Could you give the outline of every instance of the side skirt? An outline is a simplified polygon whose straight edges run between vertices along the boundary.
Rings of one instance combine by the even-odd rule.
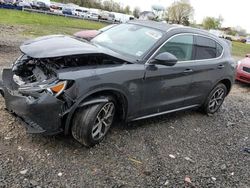
[[[193,105],[180,108],[175,109],[162,112],[157,113],[144,116],[133,119],[130,121],[135,121],[139,120],[153,117],[166,114],[178,111],[180,111],[193,108],[200,106],[201,105],[195,104],[197,105]]]

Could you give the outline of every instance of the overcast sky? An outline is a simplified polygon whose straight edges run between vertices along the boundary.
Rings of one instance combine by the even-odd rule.
[[[248,0],[190,0],[191,5],[193,6],[195,10],[194,19],[197,23],[201,23],[204,17],[207,16],[219,17],[220,14],[224,19],[223,26],[232,26],[230,27],[240,26],[245,29],[250,33],[250,1]],[[136,6],[140,7],[141,11],[147,10],[151,10],[151,6],[157,4],[161,5],[165,7],[169,6],[175,0],[116,0],[114,1],[120,2],[123,6],[129,5],[133,8]]]

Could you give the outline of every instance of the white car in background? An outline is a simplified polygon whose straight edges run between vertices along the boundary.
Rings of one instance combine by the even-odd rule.
[[[86,13],[87,14],[83,17],[89,19],[98,20],[99,18],[99,14],[93,12],[90,12]]]
[[[88,13],[88,9],[81,7],[77,8],[76,7],[73,11],[73,15],[81,17],[86,17],[84,16]]]
[[[246,40],[246,44],[250,44],[250,37],[247,37]]]
[[[27,8],[31,9],[32,7],[30,3],[26,1],[22,1],[20,2],[16,5],[23,7],[23,8]]]

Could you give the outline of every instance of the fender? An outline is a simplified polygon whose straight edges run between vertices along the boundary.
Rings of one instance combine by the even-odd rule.
[[[74,114],[77,109],[77,108],[86,106],[91,104],[95,104],[107,102],[109,101],[108,98],[104,97],[97,98],[91,99],[87,101],[84,101],[85,99],[93,94],[103,91],[107,91],[107,90],[111,91],[115,91],[120,93],[127,97],[124,92],[120,90],[115,88],[111,88],[107,87],[108,88],[99,88],[95,90],[93,90],[84,95],[79,98],[78,99],[72,107],[63,115],[68,114],[67,116],[65,125],[64,130],[65,135],[67,135],[69,133],[70,125],[72,118]]]

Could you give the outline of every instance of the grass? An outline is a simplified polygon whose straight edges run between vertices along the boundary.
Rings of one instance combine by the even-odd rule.
[[[93,21],[89,21],[81,19],[70,18],[59,16],[52,15],[48,15],[37,13],[21,11],[13,10],[0,9],[0,24],[13,25],[19,25],[24,26],[24,29],[23,34],[26,35],[30,35],[39,36],[49,34],[72,34],[76,31],[78,30],[89,29],[99,29],[105,26],[106,24],[98,22]]]
[[[247,44],[239,42],[233,42],[232,45],[232,55],[234,56],[241,57],[245,57],[246,54],[250,54],[250,44]]]

